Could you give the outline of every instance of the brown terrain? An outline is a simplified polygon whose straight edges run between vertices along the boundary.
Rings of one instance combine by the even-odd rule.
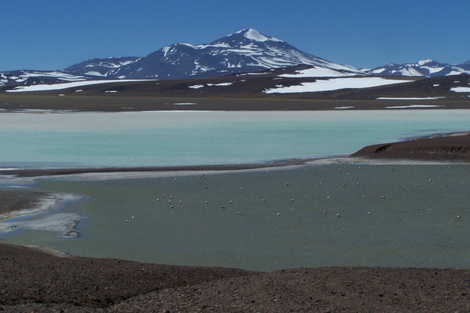
[[[424,138],[401,142],[390,143],[373,145],[365,147],[353,154],[354,157],[361,157],[369,159],[406,159],[432,161],[470,161],[470,133],[466,132],[462,133],[444,134],[428,138]]]
[[[268,273],[249,272],[235,269],[192,267],[146,264],[114,259],[96,259],[77,257],[59,257],[30,248],[0,244],[0,311],[11,312],[470,312],[470,270],[445,269],[389,268],[322,268],[286,270]]]
[[[14,112],[28,109],[39,110],[106,111],[184,110],[254,110],[258,111],[271,110],[331,110],[336,109],[373,110],[412,105],[421,105],[428,109],[470,109],[470,93],[457,93],[450,90],[454,87],[468,87],[470,76],[465,75],[429,78],[408,78],[400,77],[395,79],[412,81],[407,83],[360,89],[345,89],[333,91],[283,94],[265,94],[264,90],[278,86],[290,86],[329,78],[291,78],[279,77],[280,74],[291,74],[305,67],[298,67],[279,69],[262,73],[200,79],[170,80],[131,82],[125,82],[91,85],[60,90],[22,93],[10,93],[5,91],[16,87],[12,85],[0,87],[0,112]],[[377,98],[421,98],[421,100],[381,100]],[[201,84],[205,87],[197,89],[189,87]],[[232,83],[230,85],[216,86],[224,83]]]

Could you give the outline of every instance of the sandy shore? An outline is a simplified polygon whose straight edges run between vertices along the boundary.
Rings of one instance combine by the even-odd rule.
[[[127,167],[107,168],[74,168],[40,169],[0,169],[0,175],[4,175],[6,177],[40,177],[63,176],[86,174],[95,174],[104,175],[112,173],[119,173],[123,174],[134,173],[166,173],[170,172],[174,173],[203,172],[217,172],[222,171],[249,170],[295,166],[296,166],[305,164],[312,159],[287,159],[285,160],[276,160],[271,162],[261,163],[232,164],[212,165],[199,165],[177,166],[147,167]]]
[[[46,198],[51,195],[50,193],[40,192],[33,192],[26,190],[9,189],[5,190],[0,190],[0,220],[12,216],[13,211],[14,212],[32,208],[38,205]]]
[[[2,204],[0,207],[0,214],[2,214],[21,209],[33,205],[42,194],[34,193],[26,191],[10,190],[0,190],[0,197]]]
[[[146,264],[121,260],[74,257],[60,257],[36,249],[0,243],[0,311],[11,312],[226,312],[470,312],[470,270],[456,269],[378,268],[326,268],[296,269],[266,273],[252,272],[235,269],[192,267]],[[470,133],[443,135],[406,142],[375,145],[363,148],[352,156],[360,158],[406,159],[446,161],[451,160],[470,161]],[[33,206],[49,194],[32,192],[25,190],[1,190],[0,195],[0,214],[6,214]],[[58,170],[19,170],[0,173],[21,177],[37,177],[86,173],[104,174],[114,172],[131,172],[137,169],[62,169]],[[170,168],[139,168],[138,171],[220,170],[261,168],[258,164],[229,166]],[[304,164],[305,160],[289,160],[272,164],[279,166]]]

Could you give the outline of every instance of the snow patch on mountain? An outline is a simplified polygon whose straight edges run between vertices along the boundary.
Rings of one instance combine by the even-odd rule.
[[[101,84],[119,83],[126,82],[151,81],[147,79],[143,80],[130,79],[132,80],[97,80],[79,81],[66,83],[50,84],[46,84],[23,86],[19,86],[13,89],[5,91],[7,92],[15,93],[22,92],[28,92],[47,91],[60,90],[77,87]]]
[[[198,85],[192,85],[187,88],[194,89],[199,89],[204,87],[204,85],[200,84],[196,84]]]
[[[454,87],[449,89],[451,90],[451,91],[459,93],[470,93],[470,87]]]
[[[357,73],[351,72],[341,72],[330,68],[316,67],[312,67],[307,69],[297,70],[296,73],[292,74],[283,74],[279,75],[279,77],[288,78],[297,78],[318,77],[329,77],[350,76],[357,75]]]
[[[416,63],[420,66],[427,65],[425,64],[433,63],[434,61],[430,59],[425,59],[420,61],[419,61]]]
[[[234,83],[232,82],[226,82],[224,83],[215,83],[217,84],[208,83],[207,86],[219,86],[217,87],[224,86],[230,86]]]
[[[404,80],[388,79],[376,77],[357,77],[355,78],[338,78],[319,80],[312,82],[306,82],[299,85],[290,86],[286,87],[272,88],[264,90],[264,93],[270,94],[275,93],[293,93],[316,92],[330,91],[344,89],[354,89],[374,87],[378,86],[412,82],[409,80]]]
[[[404,100],[409,101],[430,100],[434,100],[443,99],[446,97],[378,97],[377,100],[396,100],[400,101]]]
[[[17,76],[15,76],[9,77],[19,83],[22,83],[31,78],[43,77],[56,78],[63,81],[82,81],[86,79],[85,77],[68,73],[66,73],[58,71],[42,72],[38,71],[25,71]]]
[[[443,107],[443,105],[424,105],[414,104],[416,105],[412,105],[394,106],[386,106],[385,109],[419,109],[434,108]]]
[[[248,39],[251,40],[255,41],[260,42],[272,41],[283,42],[283,41],[273,37],[268,37],[264,35],[253,29],[248,29],[244,31],[244,30],[237,32],[238,33],[243,33],[243,36]]]
[[[83,74],[86,74],[84,75],[93,76],[97,76],[106,77],[106,75],[101,73],[97,71],[89,71]]]
[[[2,73],[0,73],[0,86],[4,86],[8,81],[7,77]]]

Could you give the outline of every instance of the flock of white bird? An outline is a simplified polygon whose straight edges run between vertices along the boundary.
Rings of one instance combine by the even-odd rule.
[[[174,209],[176,204],[183,205],[183,200],[174,201],[174,196],[170,195],[166,197],[170,200],[166,201],[170,209]],[[161,202],[162,198],[166,200],[165,195],[162,195],[158,198],[156,198],[156,202]],[[284,188],[289,188],[290,184],[288,181],[283,183]],[[199,178],[205,180],[209,177],[205,174],[202,174]],[[354,179],[354,176],[348,173],[344,174],[350,179]],[[387,200],[387,196],[384,194],[380,195],[380,199]],[[236,203],[232,200],[228,200],[227,203],[232,206]],[[136,218],[132,215],[131,218],[124,221],[128,223]],[[432,184],[434,179],[430,178],[427,181],[428,184]],[[278,217],[282,216],[281,212],[277,212],[274,214]],[[342,183],[340,186],[344,188],[347,187],[347,183]],[[223,179],[227,177],[227,174],[223,174],[219,179]],[[336,217],[340,218],[342,216],[340,212],[336,213]],[[263,198],[260,200],[262,203],[266,203],[267,199]],[[210,201],[205,199],[204,204],[209,205]],[[224,210],[227,208],[224,204],[219,207]],[[207,191],[209,188],[206,184],[203,190]],[[322,213],[325,215],[329,212],[323,209]],[[237,211],[236,214],[238,215],[242,215],[242,211]],[[418,182],[414,187],[418,188],[421,186]],[[243,187],[239,187],[240,192],[246,189]],[[322,181],[318,181],[318,185],[322,185],[324,183]],[[295,198],[290,198],[291,202],[296,202]],[[405,191],[408,187],[402,186],[402,190]],[[461,215],[457,215],[456,218],[461,220]],[[354,184],[358,185],[361,183],[357,180]],[[367,215],[372,215],[372,211],[368,211]],[[326,199],[330,199],[330,195],[326,195]],[[362,195],[362,199],[366,199],[366,195]],[[354,169],[361,169],[361,166],[359,166]],[[177,177],[173,179],[176,181],[179,179]],[[342,170],[341,168],[338,168],[338,172]],[[328,171],[328,167],[323,170]],[[316,172],[313,172],[313,175],[316,175]],[[445,188],[449,187],[445,184]],[[270,173],[267,170],[266,173]],[[418,170],[417,166],[415,169]],[[392,168],[392,173],[394,170]]]

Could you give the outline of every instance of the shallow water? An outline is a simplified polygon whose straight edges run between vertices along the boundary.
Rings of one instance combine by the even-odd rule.
[[[196,176],[102,181],[77,181],[43,180],[32,189],[90,195],[88,200],[71,204],[61,212],[78,214],[84,218],[79,225],[80,239],[63,239],[58,232],[22,231],[2,238],[15,243],[42,245],[85,256],[122,258],[147,262],[232,267],[266,271],[287,268],[327,266],[393,266],[470,268],[470,210],[468,191],[470,183],[470,167],[466,165],[369,165],[345,164],[310,166],[292,169]]]

